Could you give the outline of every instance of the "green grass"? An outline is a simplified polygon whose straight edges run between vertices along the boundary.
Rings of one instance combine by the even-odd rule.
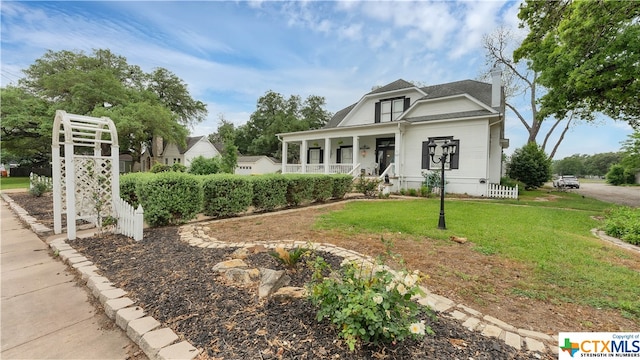
[[[601,215],[610,204],[568,193],[551,193],[558,198],[552,201],[534,201],[537,197],[549,196],[546,191],[525,193],[520,201],[496,200],[447,200],[445,206],[447,230],[438,230],[439,201],[435,199],[400,201],[355,202],[347,204],[343,210],[328,213],[321,218],[316,226],[320,228],[335,228],[354,233],[367,232],[375,233],[398,232],[427,241],[448,239],[452,235],[467,238],[475,244],[479,252],[507,258],[523,263],[534,270],[533,279],[529,279],[513,292],[535,298],[574,303],[621,310],[622,314],[640,321],[640,273],[619,264],[629,254],[617,249],[603,246],[602,241],[591,236],[590,229],[601,225],[590,216]]]
[[[25,190],[29,188],[30,181],[28,177],[2,177],[0,180],[0,190],[15,189],[23,188]]]

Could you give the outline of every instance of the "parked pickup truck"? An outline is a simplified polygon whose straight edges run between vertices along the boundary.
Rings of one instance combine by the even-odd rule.
[[[558,179],[553,180],[553,185],[554,187],[563,188],[574,188],[579,189],[580,185],[578,180],[576,176],[570,175],[566,175],[556,178]]]

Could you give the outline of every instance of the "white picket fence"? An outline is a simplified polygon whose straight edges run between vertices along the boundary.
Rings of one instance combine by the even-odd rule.
[[[132,238],[137,241],[143,240],[143,226],[144,222],[143,217],[144,211],[140,204],[137,209],[122,199],[118,198],[113,201],[117,219],[116,232]]]
[[[518,184],[515,188],[504,186],[498,184],[488,183],[487,196],[490,198],[509,198],[518,199]]]

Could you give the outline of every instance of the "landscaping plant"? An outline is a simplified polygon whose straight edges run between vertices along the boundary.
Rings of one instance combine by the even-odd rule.
[[[619,207],[607,211],[605,221],[605,231],[607,235],[615,237],[634,245],[640,245],[640,209],[638,208],[634,209],[629,207]]]
[[[317,321],[327,319],[337,326],[340,335],[346,342],[352,352],[358,342],[375,344],[397,342],[409,338],[417,339],[427,334],[433,334],[432,330],[422,321],[418,321],[418,315],[425,309],[411,299],[416,295],[425,295],[419,286],[420,276],[419,271],[409,272],[405,269],[395,272],[384,266],[381,257],[374,264],[364,261],[343,260],[340,270],[333,270],[320,256],[310,263],[315,269],[312,281],[307,285],[310,302],[317,307]],[[328,270],[334,275],[324,278],[323,273]]]
[[[270,255],[279,261],[288,269],[295,269],[302,258],[306,254],[310,253],[310,249],[302,247],[297,247],[289,251],[288,251],[282,247],[276,247],[274,251],[269,252],[269,256]]]

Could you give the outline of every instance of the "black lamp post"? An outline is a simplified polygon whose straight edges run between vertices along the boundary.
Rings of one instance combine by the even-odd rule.
[[[429,155],[433,163],[441,163],[440,199],[440,211],[438,227],[439,229],[446,230],[445,216],[444,209],[444,195],[445,179],[444,172],[446,163],[451,163],[451,158],[456,152],[456,144],[451,142],[447,139],[441,146],[442,150],[442,154],[435,160],[436,155],[435,150],[437,145],[433,139],[427,144],[429,151]]]

